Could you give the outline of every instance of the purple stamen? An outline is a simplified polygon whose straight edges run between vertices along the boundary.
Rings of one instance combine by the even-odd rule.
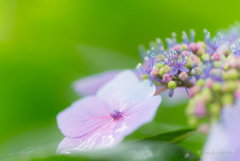
[[[114,120],[119,119],[120,115],[121,117],[121,112],[120,111],[115,109],[116,110],[112,110],[112,112],[110,114],[111,116]]]

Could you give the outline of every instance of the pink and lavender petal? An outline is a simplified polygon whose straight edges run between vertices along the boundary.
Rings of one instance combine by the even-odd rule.
[[[86,134],[92,131],[108,122],[112,119],[110,115],[111,111],[103,100],[94,96],[88,96],[75,102],[69,107],[63,111],[58,114],[57,119],[58,126],[61,131],[65,136],[70,137],[78,137]]]
[[[116,75],[120,73],[120,70],[110,70],[112,71],[108,71],[94,75],[93,75],[86,77],[83,78],[73,83],[73,87],[74,89],[79,95],[84,96],[88,95],[92,95],[96,94],[100,87],[101,87],[107,82],[114,78]]]
[[[162,101],[161,96],[154,96],[150,98],[149,98],[135,106],[134,106],[131,108],[129,108],[123,112],[123,117],[118,120],[117,124],[114,129],[114,134],[119,137],[120,136],[124,137],[130,134],[136,130],[141,126],[152,121],[154,118],[158,108],[161,102]]]
[[[230,144],[229,145],[230,141],[227,132],[224,128],[222,124],[216,124],[212,126],[211,130],[204,148],[203,153],[202,151],[201,161],[220,161],[218,160],[225,161],[236,161],[238,160],[234,160],[232,154],[232,148]]]
[[[139,81],[136,75],[133,71],[129,70],[124,70],[126,71],[123,71],[110,81],[102,87],[101,87],[97,93],[97,97],[104,99],[110,108],[115,109],[119,107],[120,99],[125,93],[127,91],[130,89],[139,82]]]
[[[175,76],[173,75],[177,74],[178,70],[178,68],[177,68],[173,66],[172,65],[171,70],[169,74],[172,76]]]
[[[121,98],[119,98],[120,102],[118,109],[121,111],[125,111],[138,105],[139,104],[140,104],[154,95],[156,91],[156,88],[154,84],[152,85],[150,85],[150,81],[148,80],[144,80],[146,81],[142,81],[134,85],[129,89],[126,90]]]
[[[83,151],[95,150],[99,149],[110,148],[120,143],[124,138],[122,135],[115,135],[114,132],[114,127],[116,126],[117,122],[118,121],[111,121],[107,123],[98,128],[90,133],[78,138],[67,138],[69,137],[64,138],[60,144],[59,145],[57,151],[57,153],[63,153],[61,154],[67,153]]]
[[[189,72],[189,69],[183,66],[182,65],[179,69],[183,72],[187,72],[185,73]]]
[[[161,101],[161,97],[160,96],[156,96],[151,98],[150,98],[141,104],[131,109],[130,109],[122,116],[119,119],[108,122],[91,132],[81,137],[77,138],[71,138],[65,137],[59,145],[57,151],[57,153],[67,153],[77,151],[86,151],[96,149],[110,148],[120,143],[125,137],[126,136],[134,131],[142,125],[149,122],[153,120],[154,117],[159,105]]]
[[[222,120],[218,123],[215,125],[213,125],[211,130],[207,141],[204,148],[204,152],[202,157],[204,161],[216,161],[221,159],[221,160],[226,161],[235,161],[240,160],[240,130],[239,126],[240,122],[240,100],[238,100],[234,106],[226,107],[223,108],[222,115]],[[223,159],[220,155],[205,155],[209,153],[207,152],[214,152],[215,154],[219,154],[224,155]]]

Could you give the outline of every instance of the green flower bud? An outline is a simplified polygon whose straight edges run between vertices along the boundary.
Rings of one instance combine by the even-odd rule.
[[[167,64],[167,66],[165,66],[162,68],[160,69],[163,69],[163,73],[166,74],[170,72],[171,70],[171,66],[170,68]]]
[[[214,61],[213,66],[217,68],[220,68],[221,64],[220,61]]]
[[[164,75],[164,69],[162,67],[159,71],[159,75],[162,76]]]
[[[193,127],[197,125],[198,121],[196,117],[195,116],[191,116],[188,118],[188,122],[189,126]]]
[[[160,69],[166,65],[158,63],[156,66],[156,68]]]
[[[222,90],[224,93],[227,92],[233,92],[237,87],[237,86],[235,82],[230,80],[231,81],[224,82],[222,85]]]
[[[185,66],[188,68],[192,68],[194,62],[193,62],[190,58]]]
[[[188,116],[190,116],[194,114],[194,106],[192,106],[188,105],[185,110],[185,114]]]
[[[209,61],[209,59],[210,59],[208,54],[202,54],[201,58],[202,58],[203,61]]]
[[[212,94],[210,89],[208,88],[203,88],[200,94],[201,94],[202,99],[206,101],[206,102],[210,102],[212,99]]]
[[[143,80],[148,79],[148,75],[146,74],[145,74],[141,75],[141,76]]]
[[[220,82],[215,82],[212,87],[213,91],[215,92],[219,92],[221,90],[221,86],[222,86]]]
[[[191,75],[195,75],[197,71],[198,76],[199,75],[201,75],[202,71],[200,67],[197,67],[191,70]]]
[[[226,71],[230,69],[229,65],[227,63],[224,67],[224,71],[225,69]]]
[[[221,101],[223,105],[228,105],[233,103],[234,99],[232,94],[228,93],[229,94],[225,94],[221,97]]]
[[[232,69],[228,72],[229,76],[228,78],[232,80],[234,80],[238,78],[238,74],[237,70],[233,69]]]
[[[226,59],[226,58],[223,54],[220,59],[220,60],[225,61]]]
[[[203,79],[199,79],[196,84],[200,86],[203,86],[205,82],[204,81]]]
[[[225,80],[229,79],[229,75],[225,72],[222,72],[222,78]]]
[[[183,50],[188,50],[188,45],[186,44],[182,44],[181,47],[182,50],[185,51]]]
[[[176,88],[177,87],[177,83],[174,81],[169,81],[168,86],[168,88],[172,90]]]
[[[219,104],[215,103],[212,104],[211,103],[209,109],[210,107],[210,113],[213,115],[218,115],[220,112],[221,106]]]

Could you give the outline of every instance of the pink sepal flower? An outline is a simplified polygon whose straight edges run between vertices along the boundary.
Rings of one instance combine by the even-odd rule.
[[[65,153],[73,150],[84,151],[94,149],[100,149],[114,146],[120,143],[124,138],[126,136],[133,132],[142,125],[149,122],[153,119],[158,108],[161,102],[161,96],[154,96],[156,89],[155,85],[150,86],[149,80],[139,82],[137,77],[131,70],[125,70],[111,80],[98,90],[96,96],[88,96],[75,102],[68,108],[58,114],[57,119],[58,126],[61,131],[66,137],[59,145],[57,152]]]

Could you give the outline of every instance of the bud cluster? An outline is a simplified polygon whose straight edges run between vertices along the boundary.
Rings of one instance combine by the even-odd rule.
[[[136,67],[143,79],[148,79],[157,86],[164,86],[169,89],[169,96],[171,97],[174,93],[174,89],[178,87],[185,87],[190,99],[186,109],[186,114],[188,117],[188,121],[189,125],[194,126],[200,125],[199,128],[206,132],[206,127],[219,119],[222,108],[226,107],[235,103],[240,97],[240,40],[231,31],[223,32],[223,34],[218,33],[216,37],[211,38],[210,33],[206,30],[204,30],[204,41],[195,42],[195,32],[190,29],[190,39],[184,31],[182,37],[182,42],[178,44],[175,33],[172,34],[172,38],[166,38],[166,50],[160,38],[156,39],[156,42],[150,42],[150,50],[146,50],[142,46],[139,48],[140,54],[143,59],[143,66],[141,63]]]

